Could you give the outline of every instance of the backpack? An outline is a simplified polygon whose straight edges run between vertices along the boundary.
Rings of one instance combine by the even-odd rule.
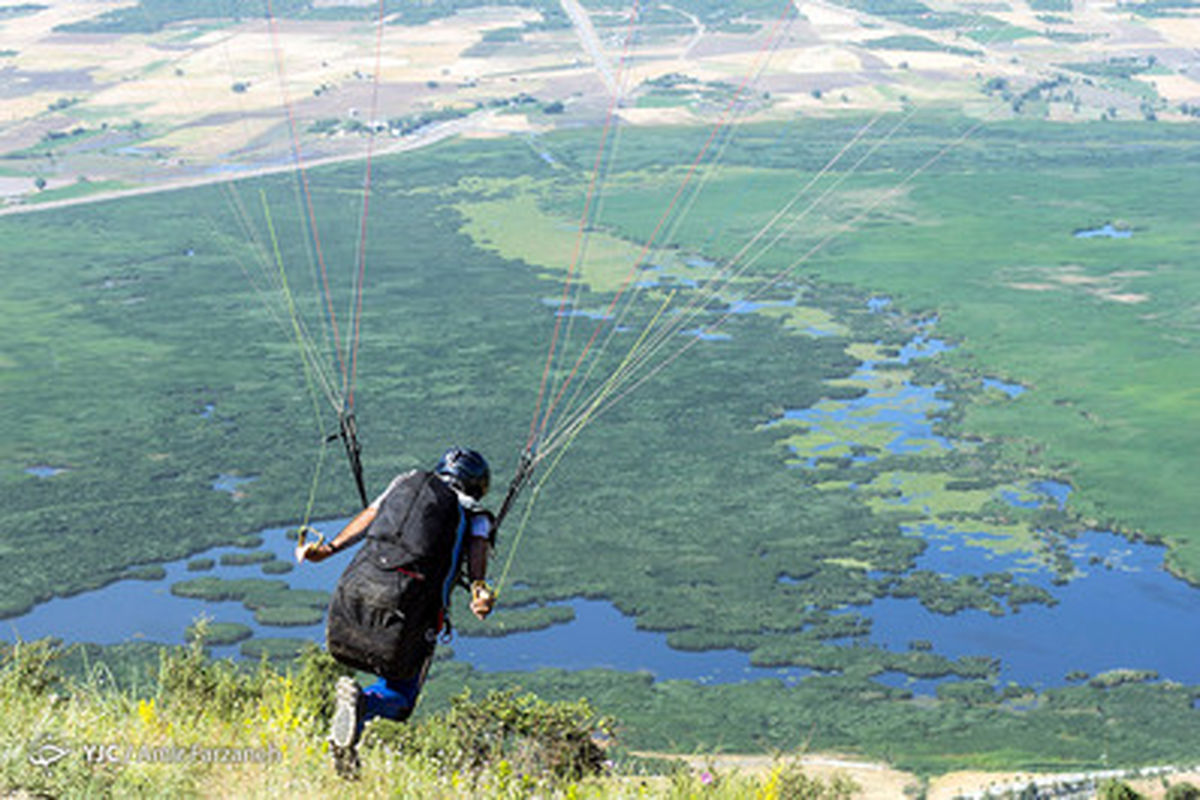
[[[432,472],[415,471],[404,477],[385,497],[365,535],[365,541],[338,581],[329,609],[326,632],[328,650],[339,662],[389,679],[402,680],[418,676],[434,648],[443,624],[450,591],[458,574],[467,521],[454,491]]]

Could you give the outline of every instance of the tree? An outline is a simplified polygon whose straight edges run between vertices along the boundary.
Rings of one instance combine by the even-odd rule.
[[[1200,800],[1200,789],[1188,782],[1171,785],[1167,790],[1164,796],[1165,800]]]
[[[1123,782],[1115,780],[1107,780],[1099,788],[1098,797],[1102,800],[1142,800],[1143,796],[1134,790],[1127,784]]]

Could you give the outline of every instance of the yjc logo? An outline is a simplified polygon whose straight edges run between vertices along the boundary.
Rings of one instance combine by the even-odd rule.
[[[29,762],[33,765],[48,769],[70,753],[70,749],[58,743],[50,735],[41,735],[32,741],[29,746]]]
[[[93,744],[83,746],[82,751],[86,761],[93,764],[113,764],[127,762],[129,753],[127,749],[114,744]]]

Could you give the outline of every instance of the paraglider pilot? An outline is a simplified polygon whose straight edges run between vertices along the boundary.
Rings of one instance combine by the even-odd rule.
[[[453,447],[440,458],[432,472],[414,470],[398,476],[376,500],[351,520],[330,542],[305,543],[303,536],[296,550],[297,561],[321,562],[340,551],[365,541],[339,580],[330,605],[326,634],[328,649],[338,661],[379,677],[364,690],[350,677],[338,680],[330,737],[331,749],[339,772],[350,775],[357,770],[356,746],[366,720],[378,717],[404,721],[411,714],[424,681],[439,635],[448,629],[447,612],[451,588],[460,580],[464,559],[471,592],[470,610],[482,620],[492,609],[496,598],[485,582],[489,549],[494,540],[494,517],[479,505],[489,486],[490,470],[484,457],[474,450]]]

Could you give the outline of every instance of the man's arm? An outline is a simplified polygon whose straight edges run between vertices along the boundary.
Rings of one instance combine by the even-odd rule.
[[[331,541],[318,545],[314,543],[307,543],[296,548],[296,558],[299,563],[306,560],[316,563],[321,562],[337,552],[356,543],[364,534],[376,516],[378,510],[373,506],[364,509],[349,522]]]
[[[472,582],[486,580],[490,544],[486,538],[470,537],[467,566],[468,579]]]
[[[470,609],[479,619],[483,619],[491,612],[495,602],[495,594],[485,583],[491,542],[487,535],[491,531],[486,531],[484,536],[470,535],[467,556],[467,573],[471,588],[471,598]],[[488,522],[489,528],[491,524],[490,517]]]

